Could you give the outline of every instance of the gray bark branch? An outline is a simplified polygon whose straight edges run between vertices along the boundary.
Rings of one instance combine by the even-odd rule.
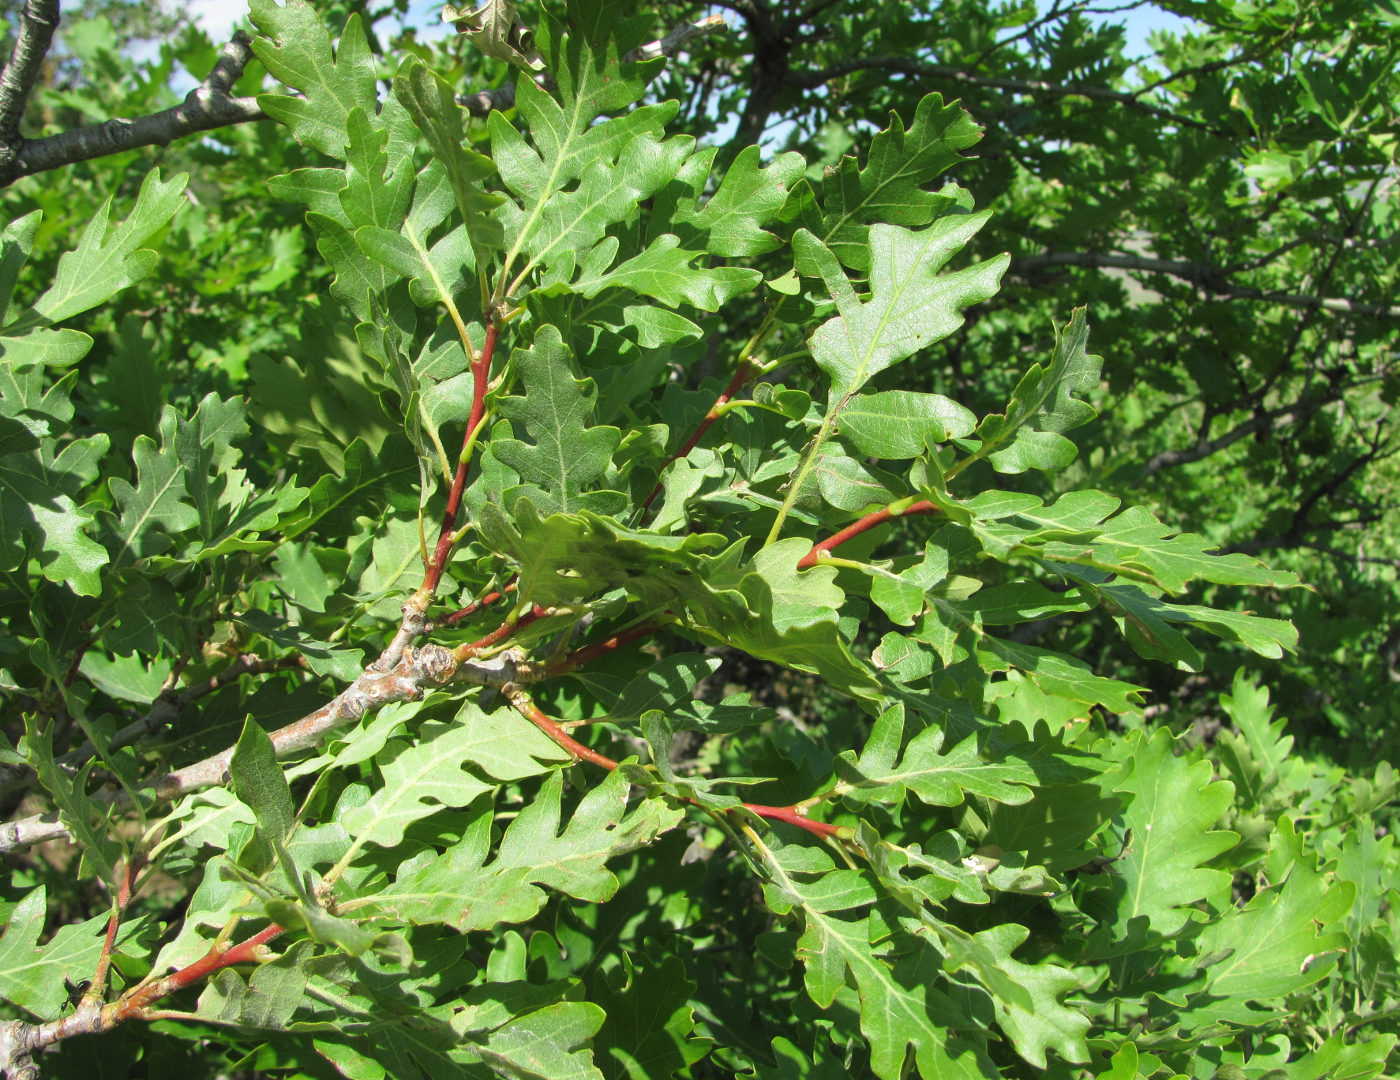
[[[146,146],[165,145],[179,137],[266,118],[253,98],[231,96],[232,87],[243,72],[252,55],[249,36],[239,30],[224,47],[210,75],[177,106],[152,114],[130,119],[120,118],[76,128],[52,136],[29,140],[20,138],[17,131],[0,146],[0,186],[8,185],[19,178],[74,163]],[[3,97],[0,93],[0,111],[3,107]]]
[[[0,159],[19,141],[21,121],[59,22],[59,0],[28,0],[20,14],[20,27],[12,53],[0,74]]]
[[[1193,283],[1217,298],[1249,300],[1305,309],[1320,309],[1344,314],[1381,319],[1400,319],[1400,305],[1373,304],[1340,298],[1331,298],[1301,294],[1269,292],[1254,287],[1234,285],[1228,279],[1227,270],[1195,263],[1142,256],[1116,255],[1082,252],[1044,254],[1016,259],[1012,265],[1013,272],[1024,274],[1047,267],[1064,266],[1115,269],[1168,275]]]
[[[1112,102],[1184,126],[1204,131],[1223,139],[1234,138],[1233,133],[1144,101],[1136,94],[1083,84],[1058,84],[1035,80],[1010,79],[979,75],[957,66],[925,63],[902,56],[878,56],[852,59],[814,71],[788,71],[784,79],[786,85],[801,89],[814,89],[839,76],[862,70],[882,70],[928,79],[1029,94],[1056,96],[1077,96]]]
[[[319,744],[329,732],[389,703],[416,699],[437,686],[455,683],[497,688],[538,679],[539,673],[530,670],[519,650],[508,650],[488,660],[457,661],[449,650],[431,643],[416,650],[405,649],[403,657],[393,670],[384,672],[367,669],[349,686],[329,702],[304,717],[269,734],[279,760]],[[143,788],[162,801],[171,801],[190,792],[228,782],[233,747],[154,779]],[[71,833],[52,811],[0,825],[0,856],[50,840],[71,839]],[[129,805],[124,793],[92,797],[118,811]]]

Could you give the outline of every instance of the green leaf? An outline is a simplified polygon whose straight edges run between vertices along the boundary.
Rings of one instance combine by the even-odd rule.
[[[955,332],[964,323],[959,309],[994,296],[1010,256],[1001,256],[940,277],[939,270],[987,221],[991,212],[945,217],[919,233],[883,224],[870,228],[870,299],[860,301],[831,251],[806,229],[798,231],[793,242],[800,273],[821,278],[839,313],[821,325],[808,341],[813,357],[831,381],[830,400],[834,406],[859,390],[872,376]]]
[[[662,141],[648,132],[631,139],[622,149],[615,162],[599,161],[581,175],[576,190],[554,193],[547,203],[534,205],[523,211],[512,202],[507,202],[499,214],[507,231],[517,236],[509,256],[520,250],[529,258],[519,277],[538,266],[550,271],[552,277],[566,281],[575,264],[576,252],[590,250],[602,237],[607,227],[636,213],[637,206],[670,181],[691,149],[690,139],[678,138]],[[755,273],[744,271],[729,278],[753,286],[759,279]],[[497,124],[493,113],[493,146],[503,121]],[[553,183],[553,175],[539,178],[545,183]]]
[[[1328,1038],[1321,1046],[1290,1063],[1287,1072],[1289,1080],[1370,1080],[1383,1074],[1388,1057],[1395,1045],[1397,1036],[1388,1032],[1363,1042],[1347,1043],[1343,1034],[1337,1033]]]
[[[261,610],[251,610],[235,616],[235,621],[241,623],[280,647],[291,650],[304,658],[308,668],[319,675],[328,675],[345,682],[353,681],[363,669],[364,654],[362,649],[340,648],[317,640],[304,630]]]
[[[359,13],[352,14],[346,23],[336,54],[332,54],[330,37],[317,11],[303,0],[288,0],[285,6],[273,0],[249,0],[249,16],[264,36],[253,41],[253,51],[274,77],[302,93],[300,97],[260,94],[258,104],[265,113],[288,126],[296,140],[338,160],[346,160],[348,115],[358,107],[371,116],[377,111],[375,70]]]
[[[1282,885],[1258,891],[1245,906],[1204,927],[1196,944],[1200,955],[1215,957],[1205,973],[1201,1008],[1210,1012],[1210,1023],[1231,1020],[1247,1023],[1258,1016],[1245,1006],[1251,1002],[1275,1004],[1327,977],[1348,945],[1348,935],[1336,926],[1350,912],[1357,891],[1350,881],[1338,881],[1310,866],[1307,858],[1294,864]]]
[[[568,285],[568,290],[590,298],[609,288],[623,288],[640,295],[650,296],[672,307],[685,303],[707,312],[718,311],[731,299],[755,288],[763,280],[759,271],[736,267],[697,268],[690,265],[706,254],[702,251],[681,249],[678,236],[667,233],[660,236],[644,251],[608,270],[620,244],[615,237],[606,237],[589,253],[582,266],[580,277]]]
[[[108,918],[106,913],[80,923],[67,923],[59,927],[51,939],[41,946],[38,942],[45,925],[46,889],[42,884],[28,892],[10,912],[0,939],[0,994],[6,1001],[44,1021],[56,1020],[68,1003],[64,979],[75,984],[90,977],[103,945]]]
[[[1090,1060],[1085,1038],[1091,1021],[1080,1011],[1062,1004],[1061,998],[1068,992],[1080,989],[1080,980],[1068,970],[1048,963],[1026,964],[1011,957],[1010,953],[1027,939],[1029,930],[1008,922],[976,934],[976,941],[995,955],[998,967],[1023,990],[1028,1001],[1022,1002],[1009,995],[993,994],[998,1020],[1010,1037],[1019,1054],[1041,1070],[1047,1066],[1046,1049],[1054,1049],[1066,1061],[1085,1062]]]
[[[500,1075],[511,1077],[547,1077],[551,1080],[602,1080],[603,1075],[594,1065],[592,1052],[586,1046],[603,1025],[605,1017],[602,1009],[590,1002],[560,1002],[515,1019],[490,1034],[483,1043],[474,1047],[476,1053]]]
[[[969,736],[943,754],[944,732],[931,726],[919,732],[900,750],[904,732],[905,706],[897,704],[880,715],[858,758],[854,751],[845,751],[837,758],[836,769],[841,781],[837,790],[853,803],[899,803],[909,791],[929,806],[957,806],[970,794],[1006,803],[1023,803],[1031,797],[1030,786],[1036,782],[1036,774],[1026,763],[1008,759],[1000,761],[984,735]]]
[[[39,730],[34,714],[27,712],[24,716],[26,758],[44,788],[54,800],[60,821],[81,847],[81,868],[105,882],[116,882],[116,866],[125,854],[125,845],[112,834],[110,823],[111,807],[95,804],[87,792],[87,783],[96,763],[92,760],[72,774],[60,768],[54,758],[52,726]]]
[[[269,736],[251,717],[245,722],[228,767],[235,793],[241,801],[253,810],[261,837],[275,855],[287,879],[295,887],[300,885],[299,877],[286,848],[286,842],[297,825],[296,814],[290,789]],[[260,873],[262,866],[249,868]]]
[[[751,257],[776,249],[780,243],[779,238],[763,228],[776,219],[789,194],[790,188],[802,175],[805,164],[800,153],[780,153],[766,166],[760,166],[761,152],[757,145],[743,148],[721,176],[717,187],[701,207],[698,203],[718,148],[711,147],[697,151],[684,172],[687,197],[678,199],[671,217],[672,227],[696,231],[705,250],[720,257]]]
[[[110,444],[105,434],[59,441],[47,438],[33,450],[0,455],[0,569],[13,570],[32,556],[47,580],[62,583],[80,595],[95,596],[101,592],[100,570],[108,563],[108,552],[88,535],[96,517],[92,509],[76,502],[83,489],[95,479]],[[11,396],[11,387],[3,387],[5,397]],[[0,412],[5,408],[4,399],[0,397]],[[0,382],[7,369],[0,367]]]
[[[697,985],[687,977],[684,963],[675,955],[665,955],[658,963],[645,958],[634,959],[624,951],[622,968],[611,977],[601,976],[591,995],[607,1016],[593,1041],[595,1063],[607,1080],[641,1080],[672,1076],[703,1058],[710,1048],[709,1041],[694,1037],[695,1017],[689,1001]]]
[[[807,227],[824,241],[843,264],[857,271],[870,271],[879,259],[873,243],[867,249],[868,223],[875,222],[914,228],[930,223],[962,202],[957,191],[928,192],[923,186],[963,159],[958,151],[979,141],[982,132],[959,102],[944,104],[941,95],[934,93],[923,97],[916,106],[914,120],[906,132],[901,118],[893,111],[889,114],[890,126],[873,137],[864,168],[854,156],[844,156],[833,173],[823,181],[821,222]]]
[[[934,445],[970,435],[977,424],[971,411],[942,395],[895,390],[854,396],[848,401],[840,414],[839,431],[861,453],[887,459],[913,458],[921,455]]]
[[[641,98],[649,78],[662,62],[622,63],[618,40],[609,33],[608,20],[586,24],[599,16],[596,10],[588,20],[576,14],[568,26],[550,19],[539,43],[556,85],[555,96],[538,87],[532,78],[517,79],[515,108],[528,125],[534,146],[529,145],[501,112],[493,111],[489,118],[493,156],[506,188],[517,198],[498,209],[499,218],[511,239],[505,258],[505,270],[519,280],[534,266],[572,265],[575,251],[588,251],[602,236],[607,226],[635,213],[638,203],[659,190],[674,176],[694,145],[690,139],[659,140],[659,131],[676,112],[676,103],[636,108],[595,124],[597,117],[625,109]],[[517,271],[516,262],[523,253],[527,264]]]
[[[200,524],[200,512],[189,502],[185,482],[185,466],[175,446],[178,418],[173,408],[166,406],[160,417],[160,445],[145,435],[137,437],[132,453],[137,472],[137,483],[135,487],[119,477],[112,478],[108,483],[121,515],[116,529],[118,546],[112,560],[120,566],[128,556],[139,559],[168,550],[173,543],[172,534],[178,535]]]
[[[531,499],[545,513],[576,510],[587,503],[582,493],[605,474],[622,435],[618,428],[588,425],[596,399],[596,387],[592,379],[577,380],[573,376],[571,355],[556,327],[545,325],[537,331],[532,348],[513,351],[510,363],[524,385],[524,394],[502,397],[497,404],[500,415],[521,425],[516,429],[533,441],[493,437],[489,447],[492,455],[524,479]]]
[[[541,885],[583,900],[602,902],[617,890],[618,880],[607,868],[608,859],[636,848],[675,826],[683,811],[666,807],[660,799],[649,799],[627,810],[628,782],[616,771],[586,794],[561,834],[560,830],[562,777],[555,771],[507,829],[495,858],[487,863],[490,810],[479,813],[461,841],[430,862],[418,867],[371,897],[353,903],[357,913],[370,913],[414,924],[443,923],[463,932],[532,919],[547,899]]]
[[[504,235],[498,221],[489,216],[491,210],[503,203],[502,197],[485,191],[480,182],[495,172],[491,159],[463,147],[466,138],[462,108],[457,103],[451,86],[415,58],[410,58],[394,77],[394,96],[406,108],[433,151],[435,161],[446,173],[459,210],[463,216],[477,266],[485,266],[487,254],[503,246]]]
[[[348,811],[342,822],[347,831],[360,841],[390,848],[402,842],[406,827],[445,808],[463,808],[498,784],[546,772],[557,762],[568,760],[568,755],[517,713],[507,708],[484,714],[473,704],[465,704],[455,724],[425,723],[415,744],[403,747],[394,757],[379,756],[382,785],[365,803]]]
[[[295,943],[279,956],[258,966],[245,982],[239,974],[228,968],[219,971],[200,995],[196,1009],[197,1014],[216,1023],[233,1024],[246,1028],[284,1030],[302,1001],[307,982],[305,969],[312,947],[311,942],[303,940]]]
[[[104,202],[85,229],[78,247],[60,257],[52,286],[33,304],[33,314],[55,323],[101,304],[124,288],[148,275],[157,263],[157,253],[140,247],[167,223],[184,202],[184,192],[189,176],[180,173],[167,183],[162,182],[159,169],[153,169],[143,180],[137,200],[128,217],[108,234],[111,199]],[[20,315],[18,322],[24,324],[28,316]]]
[[[829,1009],[850,976],[859,994],[860,1029],[870,1045],[871,1068],[881,1080],[900,1078],[908,1048],[912,1046],[920,1075],[927,1080],[941,1080],[945,1077],[984,1077],[994,1073],[983,1051],[952,1034],[949,1028],[971,1028],[973,1023],[957,1002],[935,986],[942,974],[942,958],[921,938],[911,939],[906,954],[894,960],[888,943],[877,953],[872,945],[885,937],[869,912],[853,919],[838,914],[869,905],[875,898],[873,887],[856,871],[830,871],[830,859],[809,849],[787,849],[762,853],[772,878],[765,890],[770,905],[781,914],[800,905],[804,927],[796,952],[806,966],[805,984],[809,995],[820,1008]],[[800,879],[815,871],[821,875],[809,883]]]
[[[1078,450],[1062,433],[1091,421],[1097,413],[1093,407],[1078,397],[1097,388],[1103,359],[1085,352],[1088,331],[1084,308],[1077,308],[1063,332],[1056,326],[1056,345],[1049,367],[1033,365],[1020,380],[1004,413],[987,415],[978,426],[977,436],[983,441],[974,458],[988,456],[998,472],[1016,474],[1032,468],[1047,470],[1061,469],[1073,459]]]
[[[1287,724],[1285,719],[1272,720],[1274,709],[1269,704],[1269,689],[1258,684],[1257,677],[1251,677],[1243,667],[1236,671],[1230,693],[1220,695],[1220,704],[1238,727],[1254,759],[1261,767],[1264,779],[1278,777],[1289,758],[1294,742],[1293,738],[1284,734]]]
[[[90,351],[94,340],[85,333],[68,329],[53,330],[40,327],[33,327],[13,336],[0,329],[0,361],[18,366],[64,366],[75,363]]]
[[[1121,817],[1125,830],[1131,830],[1131,841],[1114,864],[1105,887],[1085,895],[1084,910],[1099,921],[1099,928],[1091,938],[1090,955],[1107,956],[1144,947],[1149,934],[1172,940],[1197,914],[1197,904],[1227,897],[1231,874],[1205,865],[1238,842],[1236,833],[1211,830],[1229,805],[1234,791],[1229,782],[1213,780],[1211,763],[1177,755],[1171,733],[1160,727],[1149,736],[1140,731],[1129,734],[1121,744],[1119,770],[1106,778],[1113,790],[1133,797]]]
[[[0,237],[0,325],[5,322],[13,297],[13,293],[20,274],[28,259],[43,216],[43,210],[34,210],[8,223]]]

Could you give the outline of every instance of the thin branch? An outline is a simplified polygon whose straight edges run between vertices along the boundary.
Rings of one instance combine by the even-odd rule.
[[[137,855],[125,861],[121,869],[117,892],[115,896],[104,942],[94,974],[83,997],[83,1003],[103,1001],[112,959],[112,955],[121,921],[133,895],[137,876],[145,864],[145,855]]]
[[[1145,94],[1174,82],[1240,66],[1254,62],[1267,51],[1272,51],[1289,44],[1289,40],[1297,35],[1297,26],[1290,26],[1280,33],[1277,38],[1265,41],[1254,48],[1246,50],[1238,56],[1209,62],[1196,66],[1177,70],[1142,88],[1136,93]]]
[[[617,769],[619,763],[573,739],[560,724],[543,713],[521,688],[510,688],[507,693],[517,710],[572,757],[575,762],[587,761],[610,771]],[[742,802],[741,807],[765,819],[783,821],[819,837],[844,839],[852,834],[848,828],[810,819],[807,815],[807,807],[802,805],[778,806]],[[679,801],[709,810],[696,800],[682,797]]]
[[[1138,480],[1145,479],[1161,469],[1189,464],[1213,455],[1245,437],[1266,429],[1273,429],[1299,423],[1311,416],[1324,406],[1337,400],[1335,395],[1328,395],[1311,401],[1299,402],[1269,411],[1258,411],[1250,418],[1215,439],[1198,439],[1196,443],[1189,447],[1160,452],[1146,462]]]
[[[798,89],[815,89],[842,75],[865,70],[877,70],[980,87],[1051,96],[1077,96],[1112,102],[1183,126],[1201,130],[1223,139],[1234,139],[1233,132],[1143,101],[1138,95],[1090,85],[1049,83],[1037,80],[1010,79],[979,75],[958,66],[926,63],[903,56],[855,57],[818,70],[786,72],[785,84]]]
[[[304,662],[301,656],[267,659],[244,653],[217,675],[176,692],[173,686],[162,692],[145,715],[117,731],[108,744],[108,752],[125,747],[174,723],[180,712],[198,700],[225,687],[244,675],[255,675],[302,666]],[[25,765],[0,766],[0,796],[33,784],[34,776],[32,769]],[[72,772],[96,755],[96,749],[90,742],[57,758],[56,764],[65,771]]]
[[[500,589],[489,592],[467,606],[442,617],[426,621],[423,628],[425,634],[431,633],[438,629],[455,625],[487,606],[491,605],[517,589],[517,583],[513,580]]]
[[[624,62],[635,62],[649,60],[662,56],[674,56],[690,41],[713,32],[727,28],[724,16],[711,14],[696,22],[678,25],[663,38],[638,47],[622,57]],[[511,82],[493,89],[459,94],[456,100],[474,117],[484,117],[493,111],[505,111],[514,107],[516,94],[515,82]],[[548,90],[553,88],[553,80],[546,72],[536,77],[537,83]]]
[[[679,449],[662,463],[661,472],[673,462],[686,457],[720,416],[724,405],[728,403],[753,373],[752,369],[747,360],[741,360],[731,381],[721,393],[687,440]],[[659,478],[641,508],[643,515],[647,511],[663,488],[663,483]]]
[[[471,359],[473,397],[455,472],[444,510],[438,538],[426,568],[422,585],[404,605],[401,624],[394,637],[380,656],[371,666],[371,670],[385,672],[392,670],[399,664],[411,642],[423,634],[426,624],[425,614],[436,593],[457,538],[456,525],[466,484],[473,448],[485,414],[485,399],[500,328],[496,319],[489,317],[482,351]],[[464,345],[469,344],[462,329]]]
[[[815,544],[797,564],[799,570],[817,565],[821,557],[852,538],[898,517],[936,513],[940,510],[929,500],[921,500],[901,509],[897,503],[866,515],[827,538]]]
[[[690,41],[714,32],[728,29],[723,15],[711,14],[693,23],[683,23],[676,26],[663,38],[639,47],[626,54],[623,58],[625,62],[635,62],[651,60],[663,56],[674,56]]]
[[[20,14],[20,29],[10,57],[0,74],[0,165],[9,165],[20,140],[20,125],[31,93],[36,82],[60,20],[58,0],[28,0]]]
[[[629,629],[622,631],[603,640],[576,650],[549,664],[542,673],[542,677],[552,677],[570,672],[598,657],[655,632],[660,628],[660,623],[652,620],[647,620]]]
[[[387,673],[367,668],[354,682],[332,700],[306,716],[269,734],[278,759],[318,745],[327,733],[385,705],[399,701],[415,700],[434,688],[454,682],[498,688],[531,681],[541,676],[523,663],[523,654],[510,649],[487,660],[457,660],[449,649],[431,643],[418,649],[406,648],[398,665]],[[160,801],[171,801],[190,792],[229,782],[233,747],[156,778],[142,788]],[[70,832],[52,811],[0,825],[0,855],[51,840],[71,838]],[[125,793],[104,793],[93,797],[93,802],[104,802],[115,811],[130,806]]]
[[[619,767],[617,762],[577,741],[556,722],[541,711],[523,690],[515,688],[507,691],[513,706],[554,742],[568,753],[575,762],[584,760],[610,771]]]
[[[78,162],[146,146],[165,145],[182,136],[266,118],[254,99],[230,96],[232,88],[252,57],[251,40],[239,30],[223,48],[209,76],[178,105],[157,113],[131,119],[113,119],[101,124],[81,127],[39,139],[9,141],[8,150],[0,149],[0,186],[8,185],[19,178]]]
[[[116,1001],[105,1004],[86,998],[73,1014],[42,1024],[14,1021],[0,1024],[0,1074],[8,1080],[37,1080],[40,1074],[32,1059],[34,1053],[73,1036],[104,1033],[129,1020],[150,1015],[150,1006],[159,999],[203,981],[225,968],[248,963],[263,963],[272,958],[266,945],[286,931],[273,923],[240,944],[230,947],[215,943],[204,957],[169,975],[134,987]]]
[[[459,661],[471,659],[494,647],[519,630],[542,618],[556,613],[539,605],[533,605],[531,609],[513,620],[508,619],[495,630],[474,642],[459,646],[453,650],[453,657]]]
[[[1087,252],[1062,252],[1023,257],[1012,261],[1013,272],[1023,275],[1046,267],[1063,266],[1116,269],[1169,275],[1192,283],[1220,298],[1252,300],[1305,309],[1318,309],[1380,319],[1400,319],[1400,305],[1377,305],[1345,299],[1269,292],[1253,287],[1233,285],[1224,280],[1225,270],[1203,264],[1141,256],[1112,255]]]

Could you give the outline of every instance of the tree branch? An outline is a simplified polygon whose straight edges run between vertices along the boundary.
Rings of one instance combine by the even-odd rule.
[[[216,942],[204,957],[170,975],[139,984],[117,1000],[103,1005],[96,999],[85,998],[73,1014],[42,1024],[32,1024],[19,1020],[0,1023],[0,1075],[7,1080],[38,1080],[40,1073],[33,1060],[33,1054],[74,1036],[104,1033],[129,1020],[149,1015],[150,1006],[159,999],[203,981],[225,968],[248,963],[263,963],[272,958],[266,944],[286,932],[283,927],[272,923],[247,940],[229,948]]]
[[[1013,261],[1012,270],[1023,275],[1046,267],[1063,266],[1116,269],[1169,275],[1192,283],[1219,298],[1251,300],[1305,309],[1318,309],[1379,319],[1400,319],[1400,305],[1379,305],[1338,298],[1328,298],[1297,294],[1267,292],[1258,288],[1229,284],[1224,278],[1226,270],[1197,263],[1140,256],[1102,254],[1089,252],[1062,252],[1023,257]]]
[[[879,526],[895,518],[940,512],[938,507],[928,500],[921,500],[901,509],[895,504],[867,514],[824,540],[817,542],[796,565],[799,570],[818,565],[822,556],[854,537]]]
[[[237,657],[223,672],[178,692],[172,687],[161,693],[144,716],[123,727],[114,734],[107,746],[109,752],[128,746],[142,738],[174,723],[180,712],[194,702],[225,687],[244,675],[255,675],[302,666],[303,660],[298,656],[269,660],[246,654]],[[34,779],[33,771],[26,765],[0,765],[0,797],[30,785]],[[65,772],[75,770],[95,755],[96,748],[89,742],[59,757],[56,762]]]
[[[487,660],[458,660],[449,649],[431,643],[416,650],[406,647],[398,665],[388,673],[366,669],[354,682],[332,700],[306,716],[269,734],[278,759],[319,744],[327,733],[391,702],[415,700],[431,689],[453,682],[498,688],[531,681],[539,676],[526,665],[520,650],[507,650]],[[160,801],[171,801],[189,792],[229,782],[233,747],[155,779],[142,788]],[[0,825],[0,855],[51,840],[71,838],[71,832],[51,812]],[[93,796],[117,811],[130,805],[124,792]]]
[[[615,770],[619,763],[573,739],[560,724],[542,712],[525,691],[518,688],[509,688],[506,692],[515,708],[576,761],[584,760],[610,771]],[[765,819],[781,821],[823,838],[847,839],[853,834],[849,828],[814,820],[807,816],[808,806],[804,804],[777,806],[744,802],[740,804],[743,808]],[[694,799],[681,797],[678,801],[715,812]]]
[[[1223,139],[1233,139],[1235,133],[1143,101],[1137,94],[1080,84],[1056,84],[1035,80],[1010,79],[979,75],[954,65],[931,64],[900,56],[856,57],[815,71],[787,71],[784,77],[786,85],[800,89],[814,89],[839,76],[862,70],[879,70],[973,86],[1023,93],[1056,96],[1079,96],[1112,102],[1183,126],[1201,130]]]
[[[1328,395],[1309,401],[1301,401],[1269,411],[1259,411],[1224,434],[1214,439],[1201,438],[1190,447],[1160,452],[1147,461],[1138,481],[1148,477],[1163,468],[1179,466],[1201,460],[1222,450],[1243,438],[1265,429],[1272,429],[1298,423],[1308,418],[1324,406],[1338,400],[1335,395]]]
[[[672,29],[665,37],[641,46],[627,53],[622,59],[626,62],[635,62],[676,55],[686,43],[697,38],[728,27],[722,15],[711,14],[693,23],[683,23]],[[511,82],[493,89],[459,94],[456,100],[473,116],[481,118],[493,111],[506,111],[515,105],[515,83]],[[553,79],[546,73],[537,77],[537,82],[547,89],[553,88]]]
[[[178,105],[157,113],[131,119],[113,119],[97,125],[84,126],[43,138],[30,140],[20,139],[17,132],[0,147],[0,186],[5,186],[22,177],[74,163],[145,146],[166,145],[178,137],[265,118],[255,99],[231,96],[232,86],[242,74],[252,55],[250,38],[239,30],[224,47],[210,75]]]
[[[10,165],[20,141],[20,125],[30,96],[60,20],[58,0],[28,0],[20,14],[20,29],[10,57],[0,74],[0,170]]]

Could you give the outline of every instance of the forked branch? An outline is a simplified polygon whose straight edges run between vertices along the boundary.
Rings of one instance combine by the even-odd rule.
[[[13,56],[0,78],[0,187],[20,178],[67,165],[146,146],[165,145],[183,136],[266,118],[254,98],[233,96],[232,89],[252,56],[251,41],[243,31],[237,31],[223,49],[211,72],[179,105],[142,117],[113,119],[100,124],[84,126],[37,139],[23,139],[18,124],[34,80],[31,73],[27,87],[22,81],[27,70],[20,62],[20,49],[26,37],[23,30]],[[56,26],[57,0],[45,4],[32,0],[26,7],[25,28],[29,25],[28,12],[32,9],[52,6]],[[13,67],[17,71],[7,85],[6,78]],[[50,27],[49,38],[42,41],[45,51],[53,34]]]

